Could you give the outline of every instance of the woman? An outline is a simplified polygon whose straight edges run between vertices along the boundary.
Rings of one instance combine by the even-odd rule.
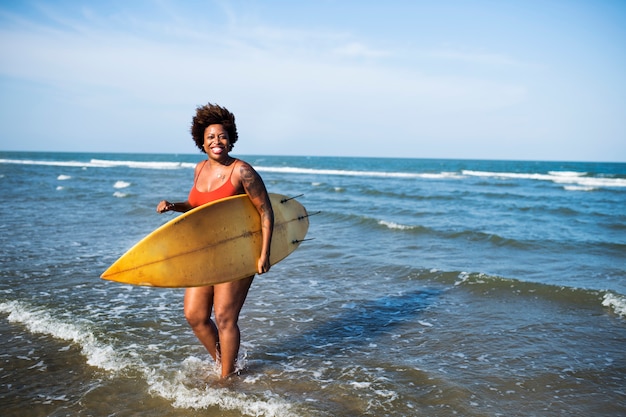
[[[197,164],[194,175],[194,182],[187,201],[174,203],[163,200],[158,204],[157,210],[160,214],[169,211],[185,212],[200,205],[226,197],[246,193],[259,212],[262,230],[262,247],[257,264],[257,273],[262,274],[270,270],[270,249],[274,220],[273,212],[266,188],[260,176],[248,163],[230,156],[229,154],[238,138],[234,115],[225,108],[210,103],[196,109],[196,114],[193,120],[191,132],[198,148],[207,155],[207,159]],[[186,289],[184,303],[184,315],[197,337],[216,361],[221,360],[222,368],[221,377],[227,377],[236,371],[236,361],[240,344],[240,333],[238,325],[238,317],[255,275],[241,280],[209,286]],[[211,310],[214,310],[215,322],[211,320]]]

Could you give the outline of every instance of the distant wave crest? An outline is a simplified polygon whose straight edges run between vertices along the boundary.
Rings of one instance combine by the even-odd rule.
[[[457,178],[461,177],[459,174],[451,172],[431,173],[392,172],[378,171],[339,170],[335,169],[319,169],[292,167],[276,167],[258,166],[254,168],[260,172],[284,173],[289,174],[325,175],[344,176],[372,177],[395,178],[417,178],[434,179]]]
[[[462,175],[470,177],[480,177],[502,179],[531,180],[546,181],[564,185],[566,190],[575,191],[590,191],[597,188],[606,187],[626,187],[626,179],[621,178],[599,177],[591,177],[585,172],[559,171],[550,171],[546,174],[538,173],[521,173],[499,172],[463,170]]]
[[[544,173],[495,172],[491,171],[462,170],[458,172],[398,172],[311,168],[287,166],[255,166],[256,171],[262,172],[303,175],[350,176],[362,177],[403,178],[410,179],[414,178],[438,180],[453,179],[462,179],[470,177],[478,177],[496,179],[528,180],[545,181],[563,185],[564,189],[570,191],[592,191],[599,188],[619,188],[626,187],[626,178],[591,175],[587,172],[565,171],[551,171]],[[31,159],[0,159],[0,164],[40,165],[70,167],[105,168],[124,167],[140,169],[170,170],[177,169],[193,169],[197,164],[188,162],[162,161],[144,161],[126,160],[92,159],[84,161],[41,160]]]
[[[71,161],[49,160],[19,159],[0,159],[0,164],[34,165],[45,166],[75,167],[84,168],[102,168],[125,167],[143,169],[170,169],[195,168],[195,163],[160,161],[130,161],[112,160],[92,159],[89,161]]]

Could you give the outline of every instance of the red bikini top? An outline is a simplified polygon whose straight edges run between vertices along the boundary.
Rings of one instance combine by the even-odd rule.
[[[234,186],[231,181],[232,174],[238,161],[236,159],[232,164],[231,172],[224,184],[214,190],[206,192],[202,192],[197,189],[196,184],[198,178],[205,166],[207,161],[206,161],[194,180],[194,183],[191,189],[188,197],[188,201],[192,207],[197,207],[216,200],[240,194]]]

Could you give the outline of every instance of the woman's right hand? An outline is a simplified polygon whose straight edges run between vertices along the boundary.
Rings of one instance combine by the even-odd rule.
[[[169,202],[165,200],[162,200],[157,206],[156,211],[159,213],[163,213],[172,210],[172,209],[174,206],[174,204]]]

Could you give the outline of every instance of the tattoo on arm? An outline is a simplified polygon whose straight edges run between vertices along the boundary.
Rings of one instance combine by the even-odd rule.
[[[242,183],[244,188],[251,198],[260,198],[263,194],[264,190],[264,186],[262,182],[256,173],[246,164],[240,168],[240,174]]]
[[[264,183],[258,174],[248,165],[244,164],[240,169],[240,173],[241,179],[244,189],[258,209],[261,216],[262,224],[262,228],[267,229],[270,233],[273,229],[274,219],[273,210]]]

